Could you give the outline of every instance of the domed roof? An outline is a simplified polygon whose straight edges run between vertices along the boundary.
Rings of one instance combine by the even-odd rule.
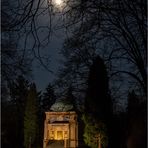
[[[59,112],[63,112],[72,110],[74,107],[72,103],[71,105],[71,101],[70,103],[67,99],[60,99],[56,100],[56,102],[51,106],[50,110],[52,111]]]

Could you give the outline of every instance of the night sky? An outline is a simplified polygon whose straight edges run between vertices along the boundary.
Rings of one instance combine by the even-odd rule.
[[[62,57],[61,56],[59,52],[62,47],[63,42],[65,38],[65,32],[64,28],[62,29],[56,29],[61,25],[61,21],[62,17],[60,13],[58,14],[54,14],[56,15],[52,16],[52,32],[50,38],[49,44],[43,48],[41,47],[40,49],[41,55],[49,57],[50,63],[49,61],[48,69],[52,71],[54,73],[52,73],[45,69],[42,65],[38,60],[34,60],[33,66],[33,70],[32,74],[33,76],[33,80],[36,84],[38,90],[40,90],[44,91],[44,90],[50,82],[51,82],[56,78],[56,74],[58,70],[58,67],[60,67],[60,61]],[[41,26],[47,25],[45,24],[49,25],[49,18],[48,14],[43,15],[45,16],[39,18],[38,22]],[[39,35],[41,39],[45,38],[45,37],[48,33],[49,30],[43,29],[40,33]],[[58,5],[54,4],[59,11],[60,9],[60,7]],[[33,43],[28,43],[31,44]]]
[[[35,82],[37,86],[38,90],[42,90],[42,91],[46,88],[50,81],[51,83],[56,77],[56,71],[57,73],[59,66],[60,68],[60,59],[62,58],[59,52],[62,47],[62,43],[63,43],[64,36],[60,35],[62,34],[62,30],[59,31],[58,30],[56,36],[54,36],[51,38],[51,42],[49,44],[46,48],[46,51],[50,58],[50,63],[48,67],[49,67],[49,68],[53,73],[50,72],[45,69],[39,62],[35,61],[33,65],[33,79]]]
[[[29,0],[25,1],[21,0],[2,0],[3,5],[2,10],[2,42],[2,75],[2,93],[1,98],[2,116],[2,147],[5,148],[22,148],[39,148],[56,147],[57,141],[62,143],[62,147],[72,148],[82,148],[86,147],[95,148],[147,148],[147,75],[148,69],[146,64],[147,60],[147,47],[146,38],[147,26],[146,1],[140,0],[133,1],[125,0],[87,0]],[[50,116],[51,114],[58,115],[57,117]],[[55,128],[50,129],[52,123]]]

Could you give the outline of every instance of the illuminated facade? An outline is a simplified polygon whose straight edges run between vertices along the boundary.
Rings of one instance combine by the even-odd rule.
[[[63,145],[62,147],[67,148],[74,148],[78,147],[78,128],[77,117],[76,112],[72,111],[69,111],[65,112],[45,112],[46,116],[46,118],[44,124],[44,133],[43,148],[52,148],[52,146],[50,146],[50,144],[55,142],[62,141]]]

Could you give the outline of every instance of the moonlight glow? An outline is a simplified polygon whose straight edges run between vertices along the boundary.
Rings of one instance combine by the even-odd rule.
[[[55,4],[59,6],[61,6],[63,2],[62,0],[55,0]]]

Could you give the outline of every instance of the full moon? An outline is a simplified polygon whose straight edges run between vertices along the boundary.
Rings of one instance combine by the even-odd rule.
[[[63,2],[61,1],[63,0],[55,0],[55,4],[60,6],[60,4],[61,6]]]

